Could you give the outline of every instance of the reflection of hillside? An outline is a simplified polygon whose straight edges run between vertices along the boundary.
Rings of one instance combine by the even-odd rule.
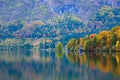
[[[24,50],[16,51],[18,50],[11,51],[13,50],[9,51],[11,50],[7,51],[0,51],[0,61],[11,62],[22,62],[20,61],[28,62],[28,63],[32,61],[42,62],[43,63],[51,62],[52,60],[51,54],[50,56],[51,51],[47,52],[46,51],[46,50],[39,51],[38,49],[32,49],[30,50]]]
[[[87,71],[86,68],[81,69],[80,66],[72,66],[66,58],[67,57],[63,56],[62,57],[60,60],[58,56],[57,58],[57,54],[59,56],[60,52],[59,54],[52,52],[48,51],[50,52],[44,51],[38,51],[34,50],[32,51],[31,51],[30,55],[20,55],[19,53],[19,57],[16,56],[18,55],[10,54],[8,51],[8,55],[5,51],[5,54],[0,54],[1,57],[3,57],[0,61],[0,72],[1,70],[0,76],[0,80],[2,79],[5,80],[19,80],[16,78],[19,78],[21,80],[29,80],[27,79],[34,80],[54,80],[58,79],[63,80],[78,80],[82,77],[84,78],[86,77],[84,69],[85,70]],[[37,62],[35,58],[33,61],[33,57],[34,55],[39,56],[39,59],[37,59]],[[6,57],[4,60],[4,56],[8,56],[6,60]],[[21,54],[25,54],[26,53],[22,53],[21,51]],[[47,60],[48,58],[52,60]],[[79,74],[82,74],[80,77]],[[10,59],[14,58],[13,59],[13,60]],[[19,59],[18,60],[18,61],[15,60]],[[20,58],[25,58],[23,59]],[[10,55],[12,56],[9,56]],[[61,55],[60,56],[61,58]]]
[[[76,62],[82,64],[87,65],[85,66],[89,66],[90,69],[98,69],[103,73],[112,73],[116,75],[120,75],[120,61],[119,63],[120,58],[120,54],[114,53],[113,54],[101,53],[95,54],[97,53],[85,53],[81,55],[80,56],[78,52],[77,54],[73,52],[74,53],[70,53],[70,51],[67,55],[68,60],[73,63],[73,62],[76,63]]]
[[[50,51],[33,49],[30,51],[20,51],[19,53],[14,51],[0,52],[0,80],[81,80],[79,79],[86,80],[102,80],[104,79],[99,76],[103,76],[110,77],[103,74],[107,72],[107,73],[111,72],[116,75],[120,75],[120,68],[119,70],[120,65],[118,61],[117,63],[117,59],[120,59],[119,55],[114,55],[112,56],[108,54],[104,55],[100,54],[89,53],[85,53],[81,54],[76,51],[77,52],[70,52],[65,54],[61,53],[58,53],[54,51]],[[33,56],[37,56],[35,57],[33,59]],[[118,56],[118,58],[115,57]],[[93,71],[96,70],[96,72]],[[98,71],[100,70],[101,72]],[[102,71],[103,73],[101,73]]]

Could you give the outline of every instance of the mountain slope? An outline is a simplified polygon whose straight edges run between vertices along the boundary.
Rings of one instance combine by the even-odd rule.
[[[9,0],[0,0],[0,22],[5,23],[5,22],[9,22],[14,20],[23,19],[28,22],[31,22],[36,20],[40,20],[45,21],[52,18],[54,16],[62,15],[63,14],[67,12],[68,13],[73,13],[84,21],[87,21],[88,18],[95,13],[102,7],[108,5],[106,6],[115,7],[119,7],[120,5],[120,1],[118,0],[113,0],[115,1],[111,0],[11,0],[13,1]]]

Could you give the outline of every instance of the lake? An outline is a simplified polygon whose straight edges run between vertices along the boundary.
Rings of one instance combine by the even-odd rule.
[[[120,80],[120,57],[119,52],[116,56],[116,53],[106,54],[108,53],[95,53],[91,52],[83,53],[79,53],[76,51],[71,51],[67,52],[65,51],[61,53],[58,53],[54,50],[48,50],[44,49],[40,50],[39,49],[21,50],[17,49],[19,50],[1,50],[0,53],[0,80]]]

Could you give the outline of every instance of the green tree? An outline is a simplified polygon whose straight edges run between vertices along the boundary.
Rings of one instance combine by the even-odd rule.
[[[59,59],[62,58],[64,52],[63,48],[64,50],[64,48],[61,42],[58,42],[57,46],[56,44],[56,54]]]
[[[66,48],[70,49],[74,49],[75,47],[75,42],[76,40],[75,39],[71,39],[71,41],[70,39],[66,46]]]
[[[63,49],[63,46],[61,42],[57,42],[59,43],[56,45],[56,50],[59,52],[63,51],[64,47]]]

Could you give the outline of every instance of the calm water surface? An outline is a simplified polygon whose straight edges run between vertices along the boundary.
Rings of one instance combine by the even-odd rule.
[[[54,50],[44,50],[32,49],[30,50],[22,50],[2,51],[1,49],[0,54],[0,80],[120,80],[120,59],[119,52],[116,56],[115,53],[110,54],[102,53],[85,53],[69,52],[58,53]]]

